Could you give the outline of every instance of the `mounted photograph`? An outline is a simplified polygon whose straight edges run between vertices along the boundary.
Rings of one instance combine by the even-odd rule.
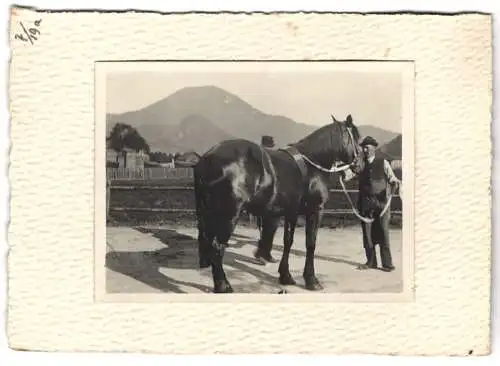
[[[251,354],[475,356],[488,354],[491,347],[491,224],[492,16],[483,13],[427,14],[407,13],[270,12],[166,13],[150,11],[49,10],[17,6],[10,11],[9,113],[10,117],[8,250],[6,258],[8,287],[6,332],[11,349],[40,352],[102,352],[188,355]],[[37,40],[20,40],[24,29]]]
[[[228,299],[307,301],[413,301],[413,268],[414,66],[412,62],[346,61],[276,61],[104,62],[95,63],[95,269],[95,294],[98,301],[218,301]]]

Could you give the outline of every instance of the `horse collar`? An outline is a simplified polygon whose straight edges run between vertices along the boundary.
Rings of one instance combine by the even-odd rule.
[[[295,147],[291,146],[287,146],[287,147],[280,149],[280,150],[284,151],[290,155],[294,160],[301,173],[302,177],[302,178],[306,178],[308,169],[302,154]]]

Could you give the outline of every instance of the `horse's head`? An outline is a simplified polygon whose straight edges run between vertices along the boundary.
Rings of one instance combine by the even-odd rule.
[[[332,114],[333,125],[337,125],[340,129],[341,132],[339,148],[337,154],[337,159],[341,161],[345,164],[358,164],[359,157],[363,154],[359,143],[360,136],[359,131],[357,127],[354,123],[351,115],[349,114],[344,121],[337,121]]]
[[[351,164],[361,152],[359,145],[360,134],[352,119],[351,115],[347,116],[345,121],[338,121],[332,116],[333,122],[329,123],[314,131],[294,145],[301,153],[311,160],[325,169],[330,169],[333,164]]]

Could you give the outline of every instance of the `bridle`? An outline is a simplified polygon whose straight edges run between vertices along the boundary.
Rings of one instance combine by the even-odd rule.
[[[308,157],[303,154],[301,154],[302,158],[315,168],[323,172],[328,173],[336,173],[344,171],[350,168],[350,167],[352,163],[348,164],[338,165],[343,163],[337,161],[333,163],[331,168],[325,168],[309,159]],[[355,145],[355,140],[352,134],[351,128],[347,127],[348,134],[351,142],[354,147]],[[354,148],[354,158],[355,160],[358,156],[358,152],[356,148]]]

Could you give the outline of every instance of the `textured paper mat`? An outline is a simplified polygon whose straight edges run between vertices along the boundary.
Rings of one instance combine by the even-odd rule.
[[[198,14],[168,15],[152,13],[45,12],[13,8],[10,27],[12,58],[10,72],[11,152],[10,156],[11,222],[9,227],[8,288],[8,335],[11,348],[56,351],[108,351],[178,353],[354,353],[422,355],[478,355],[490,352],[490,184],[491,152],[490,135],[492,92],[491,17],[483,15],[436,16],[432,15],[278,14]],[[413,302],[283,302],[157,302],[96,303],[94,297],[94,237],[95,67],[96,61],[149,60],[226,60],[231,59],[262,60],[314,59],[353,60],[398,60],[415,62],[414,119],[414,197],[412,210],[414,214],[415,273]]]

